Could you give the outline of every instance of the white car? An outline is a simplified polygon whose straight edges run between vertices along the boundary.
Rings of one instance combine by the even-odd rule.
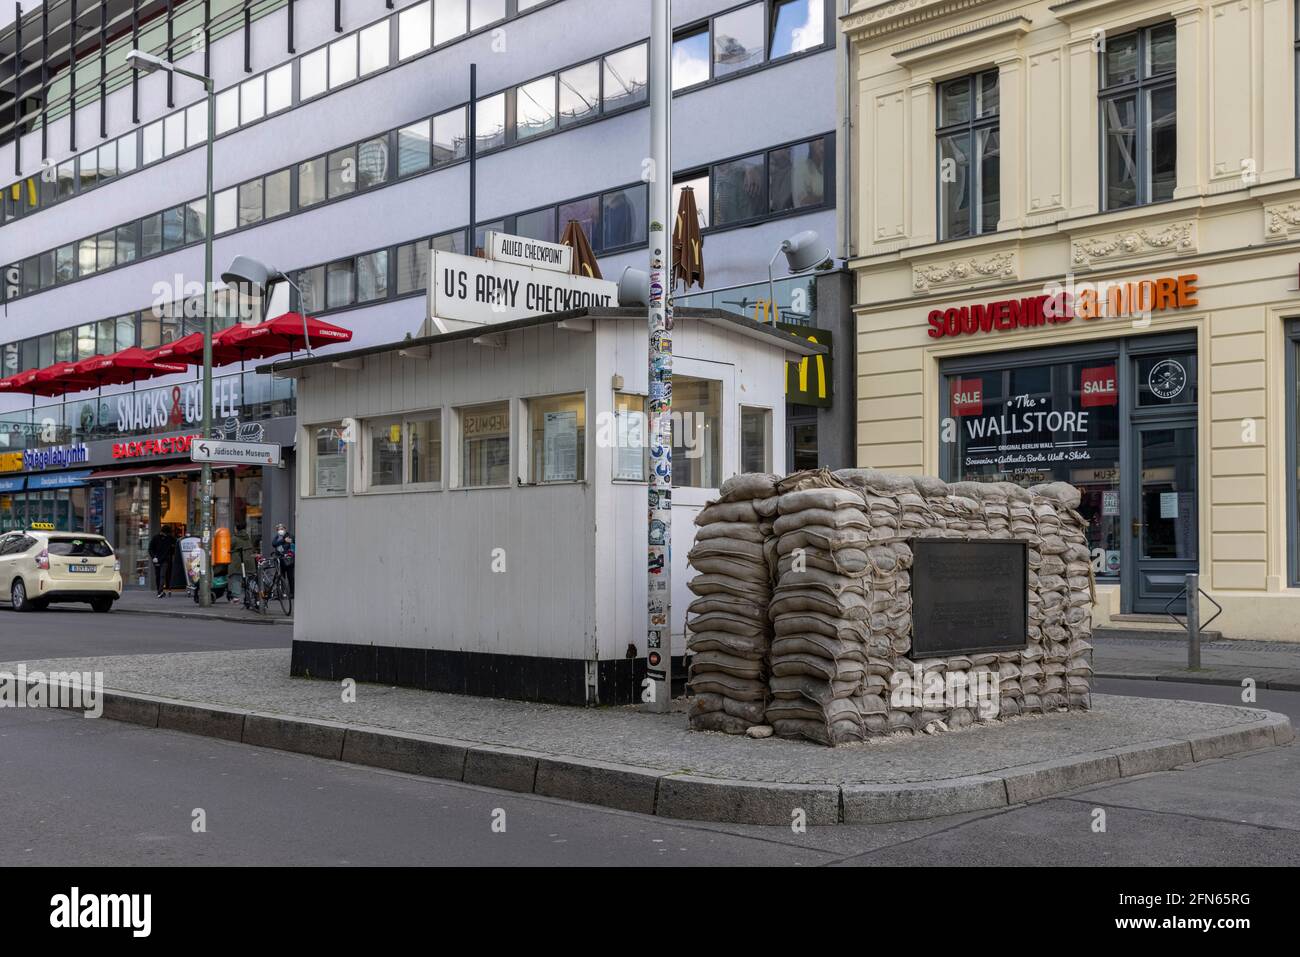
[[[34,527],[27,530],[10,532],[0,536],[0,585],[8,594],[14,611],[44,610],[52,602],[88,602],[95,612],[108,613],[123,590],[120,565],[109,542],[101,535],[70,532],[61,532]]]

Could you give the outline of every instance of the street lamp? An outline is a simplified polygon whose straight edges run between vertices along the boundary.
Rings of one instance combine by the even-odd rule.
[[[189,78],[203,85],[207,102],[205,252],[203,377],[202,382],[202,435],[211,439],[213,302],[213,242],[214,220],[213,171],[213,143],[215,136],[215,93],[213,80],[206,75],[186,70],[157,56],[136,49],[127,53],[126,62],[133,69],[147,73],[164,72]],[[201,606],[211,606],[212,530],[212,470],[210,462],[203,462],[201,474],[201,504],[202,542],[204,558],[199,585],[199,601]]]
[[[263,300],[270,301],[266,291],[269,286],[278,281],[285,281],[299,294],[300,306],[304,297],[301,289],[288,274],[251,257],[236,256],[227,269],[222,274],[222,281],[229,285],[247,285],[256,288]],[[304,310],[300,310],[302,315],[304,339],[308,356],[312,356],[308,332],[307,317]]]
[[[783,241],[768,262],[769,298],[774,318],[776,314],[776,302],[772,269],[778,257],[784,253],[787,259],[790,274],[794,275],[820,269],[833,258],[830,249],[820,238],[817,232],[812,230],[804,230]]]

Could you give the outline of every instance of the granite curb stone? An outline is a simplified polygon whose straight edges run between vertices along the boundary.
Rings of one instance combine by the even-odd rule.
[[[949,779],[881,784],[818,784],[748,781],[627,765],[296,716],[273,714],[143,694],[104,690],[104,718],[219,738],[384,769],[679,819],[748,824],[790,826],[795,809],[803,809],[805,824],[874,823],[922,819],[1018,804],[1071,790],[1247,751],[1292,743],[1295,732],[1285,715],[1259,710],[1260,720],[1172,739],[1152,740],[1110,750]]]

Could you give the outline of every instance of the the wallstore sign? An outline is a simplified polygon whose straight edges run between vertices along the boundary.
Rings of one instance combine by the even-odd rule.
[[[199,438],[199,434],[193,434],[114,443],[112,447],[113,459],[184,455],[189,454],[193,440]]]
[[[1163,277],[1132,282],[1105,281],[1076,283],[1071,275],[1065,285],[1051,284],[1045,294],[1016,299],[1008,299],[935,309],[928,314],[928,337],[939,338],[1069,323],[1076,319],[1087,321],[1105,318],[1145,317],[1154,313],[1198,306],[1197,277],[1194,273],[1173,277]]]

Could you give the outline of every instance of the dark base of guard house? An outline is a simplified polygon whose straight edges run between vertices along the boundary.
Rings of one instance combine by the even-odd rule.
[[[344,679],[441,692],[580,706],[588,704],[586,664],[583,660],[295,640],[292,645],[291,676],[340,681]],[[645,658],[622,658],[597,662],[598,702],[603,705],[624,705],[639,702],[647,665]],[[685,695],[686,666],[681,656],[673,656],[673,697]]]

